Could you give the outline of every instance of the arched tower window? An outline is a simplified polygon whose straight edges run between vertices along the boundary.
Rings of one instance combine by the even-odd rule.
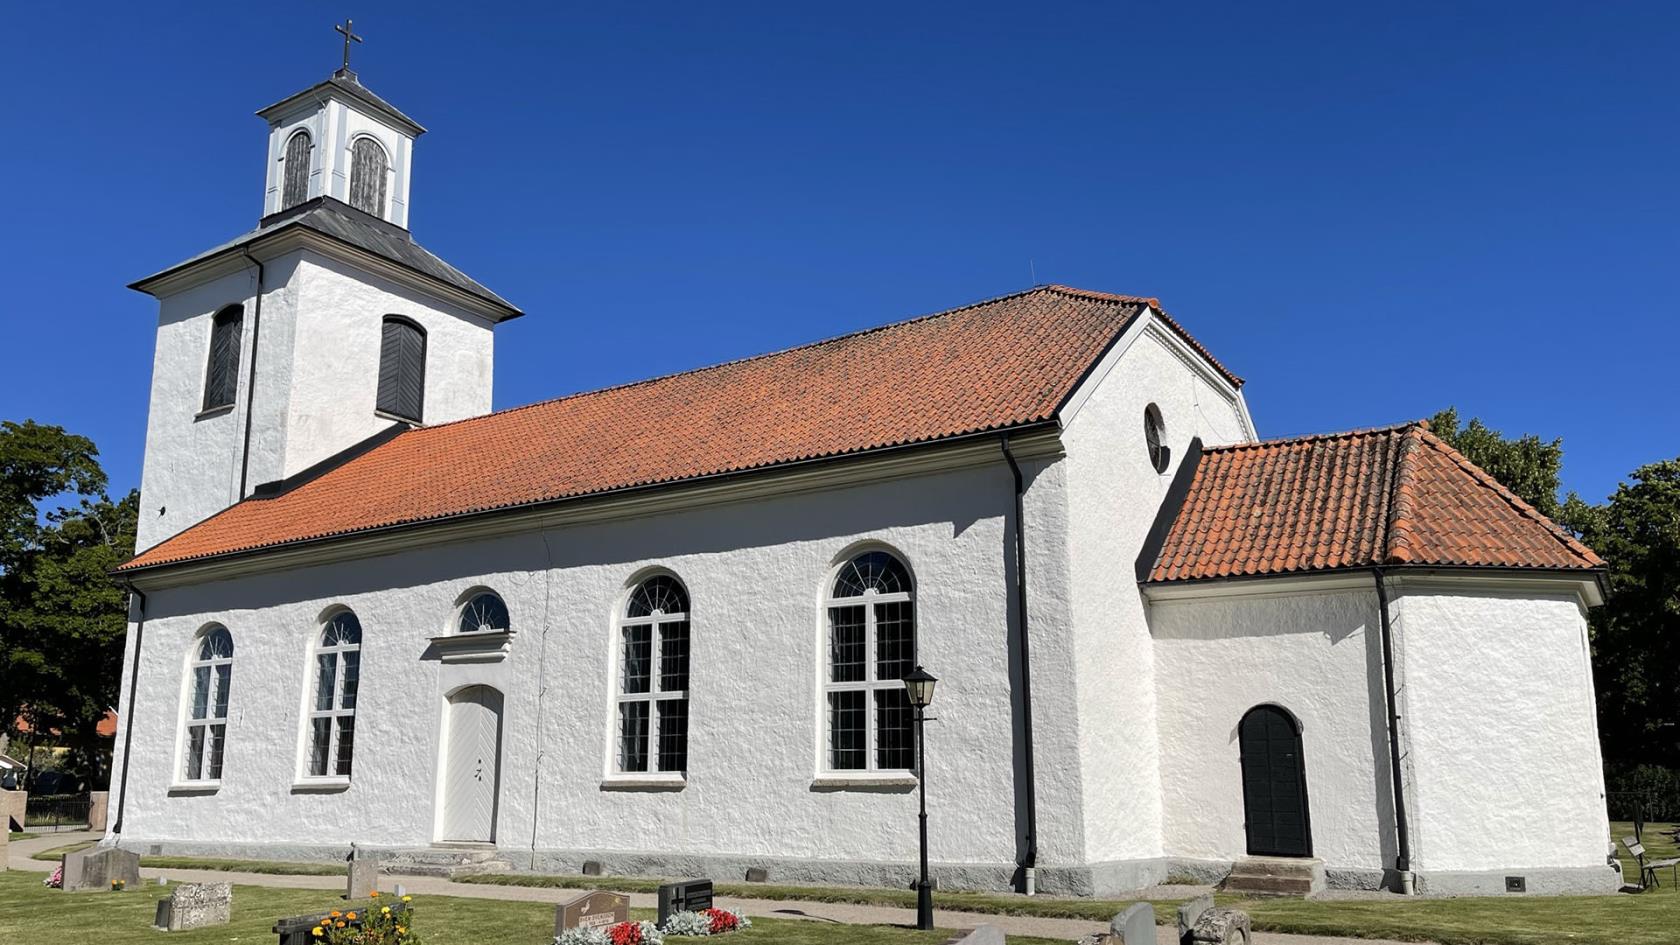
[[[511,620],[507,607],[500,597],[493,592],[483,591],[472,596],[461,609],[458,625],[459,633],[488,632],[505,632],[511,629]]]
[[[681,773],[686,770],[689,666],[689,601],[684,587],[674,576],[659,574],[642,581],[631,593],[619,623],[621,652],[617,705],[617,769],[624,773],[655,772]]]
[[[316,674],[309,715],[310,745],[307,774],[312,777],[348,777],[351,772],[354,737],[354,719],[359,683],[359,655],[362,632],[358,619],[351,611],[340,611],[327,621],[321,633],[315,659]]]
[[[190,698],[185,723],[185,747],[182,771],[183,782],[218,781],[222,774],[229,701],[233,648],[231,634],[221,625],[211,625],[200,632],[195,641],[189,671]]]
[[[417,324],[402,316],[385,316],[383,321],[377,403],[377,408],[380,412],[416,423],[421,422],[424,396],[425,352],[425,333]]]
[[[283,185],[281,206],[282,210],[303,202],[308,198],[309,180],[311,165],[312,140],[308,132],[300,130],[290,136],[286,144],[282,165]]]
[[[217,312],[213,318],[204,387],[203,410],[209,410],[233,405],[236,399],[242,330],[243,306],[231,304]]]
[[[916,666],[916,643],[913,589],[909,571],[901,561],[885,551],[867,551],[843,563],[831,585],[826,604],[829,633],[828,661],[825,690],[827,709],[827,763],[831,770],[909,770],[913,768],[912,714],[902,679]]]
[[[384,219],[386,204],[386,180],[389,163],[384,148],[374,139],[365,135],[355,139],[352,146],[349,202],[353,207]]]

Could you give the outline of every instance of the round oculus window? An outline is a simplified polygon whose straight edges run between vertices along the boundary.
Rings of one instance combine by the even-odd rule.
[[[1150,465],[1159,473],[1163,473],[1167,470],[1170,460],[1170,451],[1165,442],[1166,432],[1161,413],[1157,405],[1151,403],[1146,408],[1144,415],[1144,430]]]

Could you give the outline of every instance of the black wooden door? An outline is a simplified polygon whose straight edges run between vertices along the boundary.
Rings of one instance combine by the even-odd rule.
[[[1311,856],[1312,850],[1301,737],[1294,718],[1276,706],[1259,706],[1249,711],[1240,722],[1239,733],[1248,854],[1260,856]]]

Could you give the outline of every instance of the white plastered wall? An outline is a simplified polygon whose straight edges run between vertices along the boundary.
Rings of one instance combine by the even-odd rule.
[[[1073,664],[1081,790],[1083,856],[1091,863],[1151,859],[1163,856],[1160,770],[1162,749],[1157,738],[1156,704],[1159,679],[1135,566],[1164,498],[1193,437],[1209,446],[1249,440],[1248,423],[1240,395],[1208,377],[1206,365],[1160,326],[1142,320],[1092,378],[1065,430],[1068,503],[1075,511],[1068,524]],[[1144,411],[1151,402],[1161,409],[1171,453],[1171,467],[1158,474],[1151,465],[1144,436]],[[1053,629],[1035,623],[1035,639]]]
[[[1471,581],[1457,586],[1404,584],[1397,600],[1399,661],[1403,670],[1402,703],[1412,823],[1413,865],[1420,872],[1539,868],[1602,868],[1609,835],[1585,614],[1575,593],[1477,589]]]
[[[1006,517],[1012,505],[1012,481],[1002,461],[972,469],[635,519],[575,526],[150,593],[135,726],[124,840],[319,844],[326,842],[421,846],[433,840],[438,735],[447,692],[478,681],[495,686],[506,696],[498,842],[505,850],[591,850],[909,862],[916,856],[915,795],[909,788],[820,789],[822,588],[838,558],[861,541],[880,541],[904,553],[915,573],[921,658],[941,680],[928,754],[933,859],[944,864],[1010,864],[1016,856],[1016,792],[1009,669]],[[683,580],[692,598],[691,736],[688,782],[680,792],[607,790],[614,614],[629,579],[652,565],[668,569]],[[337,604],[353,608],[365,628],[355,776],[343,793],[294,791],[309,646],[322,615]],[[194,633],[210,620],[226,624],[237,643],[226,765],[221,788],[210,795],[169,792],[179,742],[183,659]],[[518,633],[504,662],[445,666],[428,654],[428,638],[446,632],[461,594],[480,585],[504,595]],[[1070,854],[1077,769],[1053,756],[1040,769],[1047,849]],[[1034,612],[1047,628],[1066,625],[1062,595],[1048,594]],[[1043,555],[1031,575],[1042,588],[1064,585],[1058,557]],[[1067,713],[1052,679],[1043,683],[1045,719]],[[1069,647],[1045,643],[1042,658],[1066,663]],[[1033,489],[1057,487],[1053,463]]]
[[[255,306],[256,266],[213,279],[161,298],[143,475],[138,547],[142,551],[235,503],[243,476],[247,494],[258,485],[291,476],[391,426],[396,420],[375,413],[382,321],[388,313],[409,317],[426,331],[426,370],[423,421],[429,425],[488,413],[492,402],[494,339],[491,321],[436,298],[307,249],[264,260],[264,288],[259,328]],[[237,398],[233,408],[201,412],[212,317],[227,304],[244,305]],[[243,458],[247,410],[252,410],[249,469]],[[255,396],[250,395],[253,343],[256,348]]]
[[[1393,809],[1387,753],[1378,605],[1374,588],[1280,592],[1266,582],[1255,582],[1247,593],[1217,593],[1195,599],[1153,601],[1151,608],[1159,711],[1165,852],[1171,857],[1231,862],[1247,855],[1237,724],[1256,705],[1273,704],[1286,709],[1301,725],[1313,850],[1328,868],[1375,871],[1393,863]]]

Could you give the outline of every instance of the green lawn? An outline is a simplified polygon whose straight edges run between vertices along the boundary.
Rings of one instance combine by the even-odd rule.
[[[8,831],[8,836],[10,841],[28,840],[37,838],[39,834],[31,832],[17,831]]]
[[[148,868],[212,870],[280,875],[344,875],[345,867],[337,864],[301,862],[222,859],[173,856],[147,856],[141,858],[141,865]],[[32,860],[58,864],[64,854],[81,851],[96,845],[97,841],[89,840],[44,850],[31,855]]]
[[[160,935],[150,928],[157,902],[169,889],[152,885],[121,893],[93,892],[68,894],[42,887],[39,874],[0,873],[0,942],[26,942],[32,945],[156,945]],[[430,943],[469,942],[478,945],[543,945],[553,937],[553,904],[420,896],[415,898],[417,932]],[[168,935],[169,945],[207,945],[211,943],[275,941],[271,928],[276,918],[344,907],[331,892],[236,886],[231,925]],[[753,919],[753,927],[723,939],[734,945],[822,945],[841,940],[832,924],[804,920]],[[842,939],[849,945],[937,945],[950,938],[950,931],[923,932],[888,926],[847,926]],[[1053,945],[1050,939],[1010,938],[1011,945]],[[639,909],[634,917],[653,918]],[[672,938],[671,943],[702,941]]]

